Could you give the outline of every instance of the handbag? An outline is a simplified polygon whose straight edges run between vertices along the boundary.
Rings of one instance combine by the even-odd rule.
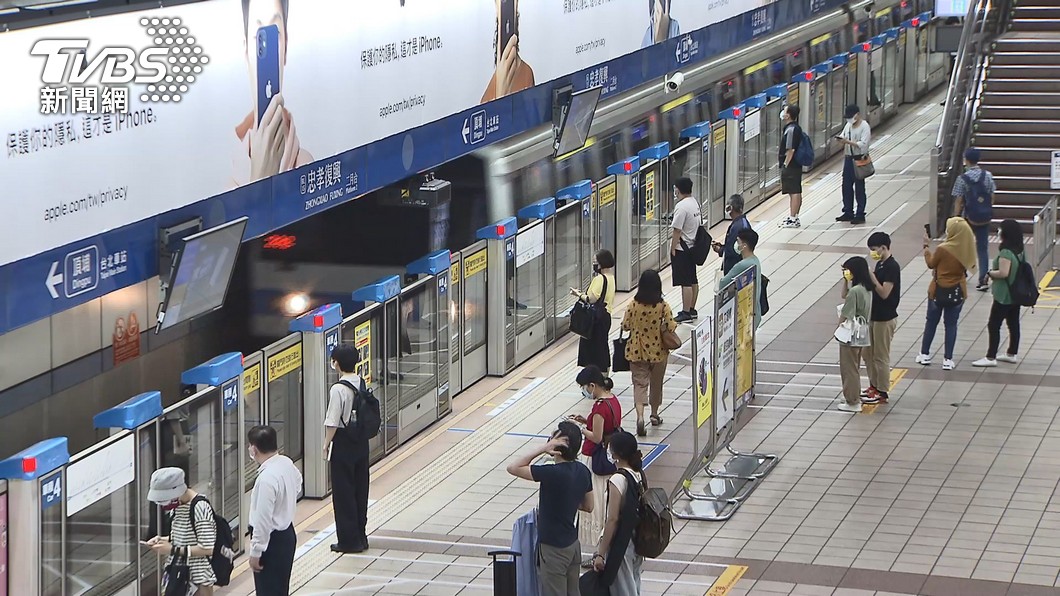
[[[628,335],[623,337],[620,331],[619,337],[611,341],[613,345],[612,366],[611,370],[614,372],[626,372],[630,371],[630,365],[625,354],[625,350],[629,339]]]
[[[841,343],[853,347],[867,347],[870,345],[869,330],[869,325],[865,318],[859,316],[852,319],[846,319],[839,325],[834,333],[835,339]]]
[[[591,471],[595,474],[601,476],[608,476],[617,472],[617,466],[610,458],[608,451],[609,438],[616,432],[622,430],[620,424],[622,420],[615,420],[615,412],[613,407],[610,402],[604,401],[611,413],[612,422],[616,423],[612,433],[605,433],[602,438],[601,442],[596,445],[591,455]]]
[[[584,573],[579,580],[579,591],[582,596],[610,596],[609,586],[604,584],[600,572],[593,569]]]
[[[861,158],[855,157],[853,160],[855,177],[859,180],[864,180],[874,175],[875,173],[875,169],[871,157],[867,154],[861,156]]]
[[[936,285],[934,301],[937,307],[942,308],[946,308],[956,306],[964,302],[965,296],[960,284],[949,287],[944,287],[938,283],[937,272],[934,275]]]
[[[606,299],[608,287],[608,280],[604,274],[602,295],[594,304],[580,298],[576,302],[572,308],[569,320],[569,331],[587,340],[592,339],[597,322],[610,316],[606,308]]]
[[[162,588],[164,596],[187,596],[191,585],[190,569],[186,555],[175,555],[165,568],[162,579]]]
[[[661,337],[661,341],[664,348],[671,351],[679,349],[683,343],[681,339],[675,331],[670,331],[667,324],[665,317],[660,319],[661,330],[660,328]]]

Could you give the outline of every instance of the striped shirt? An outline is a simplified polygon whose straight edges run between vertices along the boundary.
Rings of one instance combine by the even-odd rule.
[[[197,545],[212,551],[216,540],[216,527],[211,506],[204,500],[200,500],[196,505],[194,513],[194,524],[192,523],[191,508],[190,502],[179,505],[173,512],[170,539],[172,545],[176,547],[187,547]],[[216,578],[208,557],[193,557],[189,558],[188,564],[191,572],[191,583],[196,586],[214,585]],[[166,562],[167,567],[172,561],[173,557],[169,556]]]

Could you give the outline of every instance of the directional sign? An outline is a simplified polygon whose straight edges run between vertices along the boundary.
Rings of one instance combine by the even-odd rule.
[[[339,328],[335,327],[325,333],[324,339],[325,343],[325,352],[329,362],[326,366],[330,368],[330,357],[333,349],[339,344]]]
[[[46,510],[57,504],[62,503],[63,491],[62,471],[60,470],[41,480],[40,479],[41,493],[41,509]]]
[[[1050,188],[1054,190],[1060,189],[1060,151],[1053,151],[1051,155],[1051,167]]]
[[[224,411],[230,411],[236,408],[238,404],[239,388],[240,377],[237,377],[224,383],[221,387],[222,403]]]
[[[465,144],[477,144],[485,140],[487,133],[487,115],[485,110],[480,110],[473,113],[468,117],[464,119],[464,123],[461,131],[463,140]]]
[[[683,65],[691,61],[697,56],[699,48],[699,42],[693,39],[692,35],[684,35],[679,41],[675,53],[675,57],[678,63]]]
[[[99,252],[95,244],[69,253],[64,258],[64,272],[62,278],[65,296],[69,298],[94,290],[99,285]],[[53,273],[49,273],[46,283],[50,283],[57,280]],[[49,285],[54,298],[57,298],[54,286]],[[55,262],[51,271],[55,270]]]

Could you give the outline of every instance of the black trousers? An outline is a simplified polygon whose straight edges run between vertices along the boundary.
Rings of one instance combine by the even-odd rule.
[[[296,535],[293,525],[284,530],[271,531],[269,545],[261,558],[262,571],[254,573],[255,592],[259,596],[289,596],[290,590],[290,583],[296,546]]]
[[[330,463],[337,542],[340,548],[351,549],[367,545],[366,527],[369,490],[369,460],[366,454],[353,454],[343,441],[336,440],[333,444],[333,450]]]
[[[1000,338],[1000,331],[1002,323],[1006,323],[1009,331],[1009,344],[1007,354],[1012,355],[1017,355],[1020,338],[1020,306],[1013,304],[1005,305],[995,301],[992,305],[988,321],[988,345],[987,358],[995,359],[999,350]]]

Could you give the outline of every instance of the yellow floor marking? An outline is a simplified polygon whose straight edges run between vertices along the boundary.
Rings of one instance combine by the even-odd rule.
[[[896,386],[904,377],[907,373],[909,369],[901,368],[892,368],[890,375],[890,387],[888,392],[893,391]]]
[[[1044,292],[1050,290],[1060,290],[1060,287],[1050,287],[1050,284],[1056,275],[1057,272],[1054,270],[1050,270],[1043,275],[1039,283],[1039,287],[1040,291]]]
[[[878,404],[865,404],[863,406],[862,413],[869,414],[874,413],[878,406]]]
[[[1055,292],[1060,291],[1060,286],[1052,287],[1050,285],[1058,273],[1054,270],[1050,270],[1044,274],[1039,282],[1039,289],[1040,293],[1039,302],[1044,301],[1052,302],[1060,300],[1060,296]],[[1049,305],[1042,305],[1040,304],[1035,307],[1040,308],[1056,309],[1060,307]]]
[[[726,569],[711,586],[704,596],[726,596],[733,588],[746,572],[748,567],[739,565],[729,565]]]

